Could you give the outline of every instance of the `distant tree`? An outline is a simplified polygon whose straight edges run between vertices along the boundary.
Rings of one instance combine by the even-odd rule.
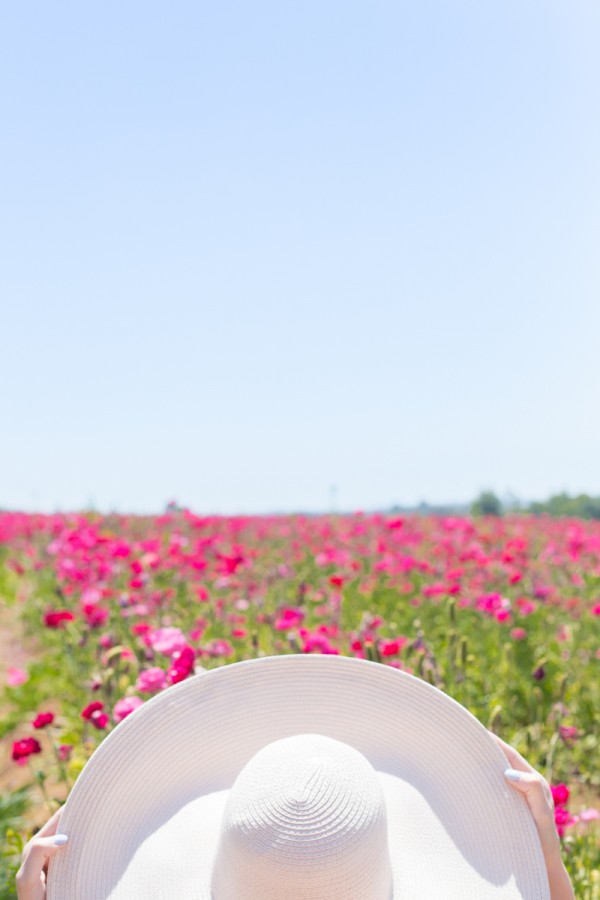
[[[471,504],[471,514],[475,516],[501,516],[503,512],[502,504],[499,498],[491,491],[487,490],[481,492],[477,499]]]

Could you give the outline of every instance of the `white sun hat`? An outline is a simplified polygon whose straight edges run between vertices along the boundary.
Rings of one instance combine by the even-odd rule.
[[[59,830],[69,835],[69,843],[50,863],[47,900],[415,900],[550,900],[547,874],[537,832],[524,798],[505,783],[506,758],[482,725],[463,707],[429,684],[385,665],[336,656],[290,655],[233,663],[178,683],[140,707],[110,733],[85,766],[64,807]]]

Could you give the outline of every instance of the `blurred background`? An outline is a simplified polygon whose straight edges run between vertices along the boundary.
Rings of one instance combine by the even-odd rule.
[[[600,494],[599,342],[600,120],[598,115],[600,7],[591,2],[372,2],[238,3],[37,3],[5,4],[0,12],[2,211],[0,221],[1,352],[0,508],[45,511],[83,508],[156,513],[171,500],[203,513],[377,509],[467,504],[483,490],[508,505],[562,492]]]

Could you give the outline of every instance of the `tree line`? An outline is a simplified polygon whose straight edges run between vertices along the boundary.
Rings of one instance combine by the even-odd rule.
[[[487,490],[481,492],[471,505],[471,513],[476,516],[486,515],[499,516],[509,513],[516,513],[538,515],[545,514],[558,517],[574,517],[588,519],[600,519],[600,497],[582,494],[572,496],[564,492],[552,496],[546,500],[526,503],[513,499],[503,502],[493,491]]]

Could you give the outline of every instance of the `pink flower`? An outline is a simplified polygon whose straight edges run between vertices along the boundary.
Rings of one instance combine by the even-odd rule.
[[[59,759],[63,762],[67,762],[70,758],[73,750],[73,745],[67,744],[60,744],[57,751]]]
[[[7,685],[11,687],[16,687],[26,682],[29,677],[28,673],[23,669],[16,667],[9,667],[7,671]]]
[[[577,728],[573,726],[569,726],[561,725],[559,728],[559,733],[562,740],[566,743],[572,743],[578,739],[579,733]]]
[[[140,672],[136,684],[136,690],[145,693],[155,693],[164,689],[167,685],[166,674],[160,667],[153,667]]]
[[[180,651],[186,646],[187,642],[184,634],[179,628],[173,627],[163,627],[151,631],[148,635],[148,639],[150,644],[156,652],[169,656],[171,656],[176,652]]]
[[[135,696],[131,696],[120,699],[115,705],[113,711],[113,718],[118,723],[120,722],[141,706],[145,702],[139,697]]]
[[[500,609],[495,611],[494,616],[498,622],[502,622],[507,621],[510,617],[510,610],[506,609]]]
[[[92,628],[100,627],[104,625],[109,617],[109,609],[89,603],[85,603],[82,608],[86,622]]]
[[[600,616],[600,603],[598,603],[592,607],[592,614],[595,616]]]
[[[527,638],[527,633],[526,629],[520,627],[516,627],[510,630],[510,635],[513,640],[523,640]]]
[[[311,634],[307,632],[304,632],[303,636],[303,645],[302,649],[304,653],[319,653],[325,655],[339,655],[339,651],[335,648],[325,636],[321,634]]]
[[[228,658],[234,655],[234,649],[228,641],[223,639],[215,639],[204,646],[203,651],[209,656],[215,658]]]
[[[20,765],[24,765],[26,762],[28,757],[33,754],[41,753],[41,746],[35,738],[29,737],[22,740],[14,742],[12,748],[12,759]]]
[[[32,724],[34,728],[39,729],[51,724],[54,720],[54,714],[51,712],[38,713]]]
[[[581,822],[586,823],[596,820],[600,819],[600,811],[595,808],[590,808],[581,811],[578,816],[578,817]]]
[[[524,597],[523,597],[516,600],[516,605],[519,611],[522,616],[528,616],[532,614],[536,611],[536,604],[530,600]]]

